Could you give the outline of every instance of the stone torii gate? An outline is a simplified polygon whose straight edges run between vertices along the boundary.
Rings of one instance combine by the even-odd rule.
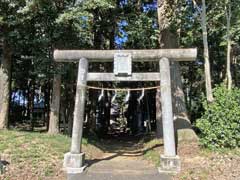
[[[64,157],[64,167],[67,173],[82,173],[85,167],[86,167],[84,161],[84,154],[81,150],[81,143],[82,139],[85,105],[85,100],[86,86],[88,81],[160,81],[162,115],[163,131],[164,153],[161,157],[161,164],[159,168],[159,172],[168,172],[172,173],[180,171],[180,160],[176,152],[172,104],[171,86],[170,67],[170,61],[195,61],[197,54],[197,49],[157,49],[153,50],[76,50],[55,50],[54,55],[55,62],[79,62],[76,94],[73,125],[72,139],[70,152],[66,153]],[[136,62],[148,62],[155,61],[159,62],[160,72],[154,73],[131,73],[131,61]],[[96,73],[88,72],[88,62],[113,62],[114,59],[114,73]],[[127,66],[122,69],[118,66]]]

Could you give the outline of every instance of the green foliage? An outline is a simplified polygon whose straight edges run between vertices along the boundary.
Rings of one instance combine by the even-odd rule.
[[[201,133],[200,136],[202,145],[209,148],[234,148],[240,146],[240,88],[235,88],[230,91],[223,86],[219,86],[214,89],[214,93],[215,101],[209,105],[207,102],[204,102],[204,107],[205,111],[200,119],[198,119],[196,125],[199,129]]]
[[[127,37],[126,42],[122,44],[122,49],[153,49],[159,47],[158,39],[160,33],[158,29],[157,16],[156,8],[144,10],[143,7],[151,4],[154,0],[132,1],[125,1],[125,3],[119,3],[122,1],[104,0],[88,0],[78,4],[73,0],[4,0],[0,2],[0,37],[8,40],[12,50],[13,58],[13,64],[12,81],[13,89],[19,88],[27,91],[29,82],[35,82],[36,86],[46,84],[46,90],[51,82],[54,73],[66,74],[63,78],[62,86],[65,91],[71,98],[65,101],[73,101],[74,91],[72,86],[75,82],[76,76],[76,65],[64,64],[64,66],[56,66],[53,62],[53,49],[111,49],[118,48],[114,41],[116,36],[123,37]],[[184,48],[191,47],[198,47],[198,57],[196,62],[187,63],[181,68],[181,72],[184,78],[184,85],[186,96],[187,107],[193,121],[200,117],[202,110],[201,95],[205,90],[203,53],[202,40],[202,34],[200,22],[200,15],[196,8],[193,7],[192,1],[179,0],[175,9],[175,14],[171,19],[171,31],[177,33],[179,46]],[[211,68],[211,72],[213,84],[218,84],[223,81],[225,72],[226,46],[226,0],[212,1],[206,1],[207,9],[207,16],[208,38]],[[238,71],[239,67],[240,21],[240,0],[228,1],[232,3],[231,9],[232,13],[230,32],[233,50],[233,54],[232,74],[235,86],[240,86],[240,75]],[[157,70],[158,65],[148,63],[150,65],[140,64],[134,65],[137,70],[141,69],[146,72],[150,70]],[[123,27],[119,27],[122,21],[126,21],[128,25]],[[97,70],[99,67],[90,65],[93,71]],[[197,2],[201,10],[201,1],[197,1]]]
[[[144,14],[144,13],[139,15],[133,16],[130,17],[132,18],[128,20],[129,22],[129,26],[126,27],[126,31],[128,35],[128,40],[126,44],[126,46],[130,48],[134,47],[137,48],[150,49],[158,47],[158,43],[159,31],[157,26],[155,27],[154,28],[154,24],[156,24],[156,19],[153,17],[149,17],[148,14]]]
[[[114,8],[114,1],[110,0],[90,0],[86,2],[85,2],[83,6],[85,7],[83,8],[94,10],[98,9],[105,10],[110,8]]]

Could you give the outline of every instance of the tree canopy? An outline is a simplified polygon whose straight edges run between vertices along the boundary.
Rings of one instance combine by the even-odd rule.
[[[11,92],[10,99],[12,108],[15,103],[15,93],[21,91],[22,95],[27,102],[33,102],[33,107],[37,98],[43,97],[46,111],[50,111],[50,98],[53,90],[52,85],[54,75],[58,74],[62,75],[61,93],[63,108],[70,110],[73,106],[74,94],[74,87],[76,76],[76,64],[56,65],[53,60],[53,49],[151,49],[160,48],[159,38],[162,32],[159,28],[157,12],[157,0],[136,0],[132,1],[120,0],[90,0],[86,1],[66,0],[4,0],[0,2],[0,36],[2,44],[6,41],[12,57],[11,72],[9,75],[11,82]],[[181,70],[184,82],[184,89],[187,108],[193,122],[203,113],[202,98],[206,93],[205,88],[203,44],[202,28],[201,23],[201,13],[203,6],[202,1],[176,0],[163,1],[159,0],[160,3],[168,2],[169,8],[175,11],[164,12],[169,19],[169,30],[176,35],[179,47],[185,48],[192,47],[197,47],[199,52],[196,62],[186,64],[182,63]],[[224,82],[225,82],[227,71],[227,58],[230,51],[230,70],[234,87],[240,87],[239,71],[240,37],[240,0],[221,0],[219,1],[206,1],[206,24],[208,35],[209,55],[212,83],[213,87]],[[152,71],[157,69],[157,66],[153,64],[149,65],[137,64],[135,68],[137,70]],[[102,65],[90,64],[90,70],[97,70],[110,71],[111,67],[103,67]],[[1,54],[7,49],[2,45]],[[230,41],[230,49],[226,50]],[[5,62],[1,59],[1,63]]]

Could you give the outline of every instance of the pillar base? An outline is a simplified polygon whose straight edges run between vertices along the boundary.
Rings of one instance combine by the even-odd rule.
[[[86,167],[84,163],[85,159],[85,154],[83,153],[77,154],[73,154],[70,152],[69,152],[64,155],[64,160],[63,167],[66,172],[71,174],[82,173]]]
[[[180,172],[180,170],[181,164],[179,156],[172,156],[174,157],[170,156],[171,157],[167,156],[161,155],[160,160],[160,167],[158,169],[159,173],[161,173],[176,174]]]

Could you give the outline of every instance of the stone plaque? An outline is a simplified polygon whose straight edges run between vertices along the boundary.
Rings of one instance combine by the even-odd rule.
[[[127,53],[117,53],[115,54],[114,55],[114,72],[115,76],[131,76],[132,72],[132,59],[131,54]]]

